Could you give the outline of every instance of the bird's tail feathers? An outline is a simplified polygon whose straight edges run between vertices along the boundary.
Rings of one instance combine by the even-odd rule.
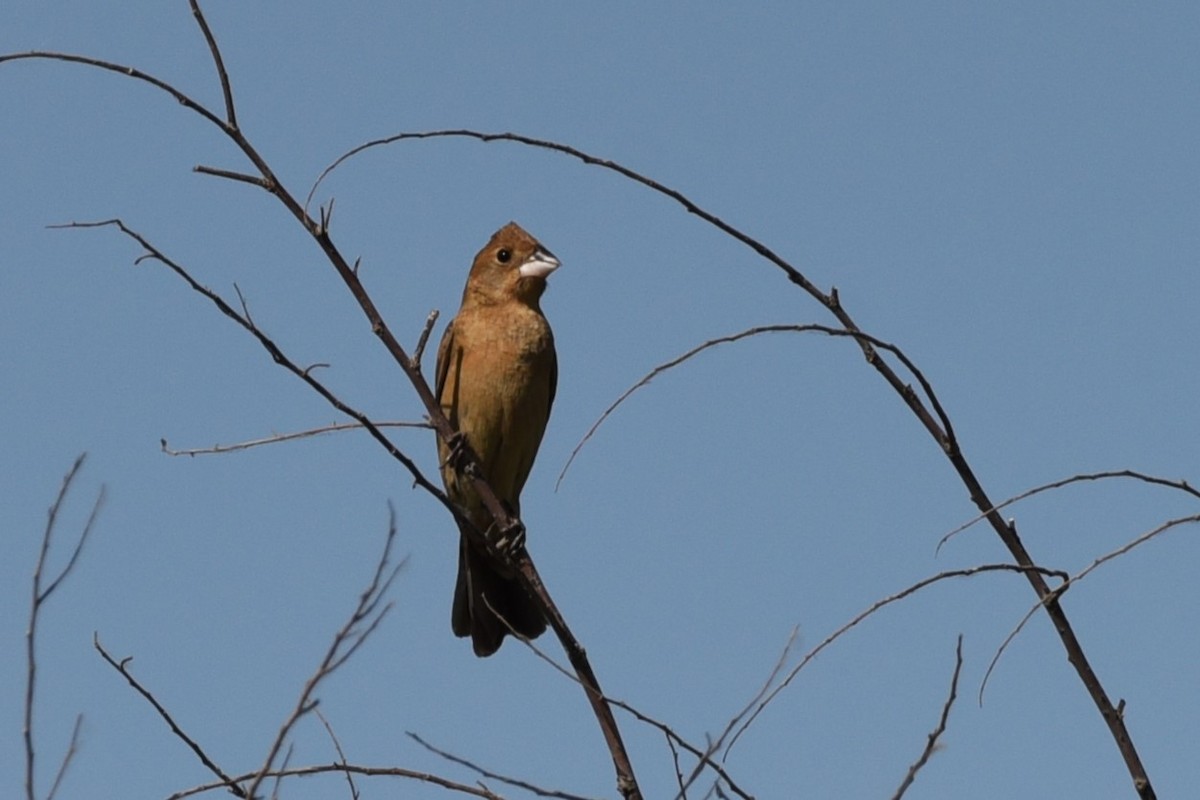
[[[477,656],[486,657],[497,651],[506,635],[513,631],[529,639],[535,638],[546,630],[546,621],[533,599],[528,596],[515,576],[507,576],[501,573],[486,553],[482,553],[463,535],[460,541],[459,567],[452,613],[452,630],[457,637],[471,636],[474,651]]]

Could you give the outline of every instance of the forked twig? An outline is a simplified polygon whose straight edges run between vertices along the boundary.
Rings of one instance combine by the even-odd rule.
[[[294,727],[301,718],[316,708],[317,700],[313,697],[317,687],[347,661],[369,638],[392,608],[392,603],[382,603],[390,587],[406,563],[403,559],[396,565],[391,565],[391,553],[397,531],[394,510],[389,503],[389,521],[385,543],[368,586],[364,589],[355,608],[343,626],[338,630],[320,663],[303,688],[292,711],[277,733],[260,770],[249,783],[245,795],[254,799],[261,782],[271,776],[275,760]]]
[[[25,791],[27,800],[37,800],[35,789],[34,710],[38,667],[36,652],[38,625],[43,607],[74,569],[85,545],[92,532],[105,498],[105,487],[101,487],[87,519],[72,549],[66,564],[46,584],[44,572],[60,514],[73,485],[86,460],[86,452],[77,457],[63,479],[56,497],[49,509],[37,560],[31,582],[30,608],[26,636],[26,674],[23,725],[23,739],[25,759]],[[68,747],[61,761],[47,800],[52,800],[77,751],[79,729],[83,718],[78,715]]]

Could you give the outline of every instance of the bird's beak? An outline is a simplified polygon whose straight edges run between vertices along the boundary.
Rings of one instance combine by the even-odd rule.
[[[538,248],[518,269],[520,277],[544,278],[560,266],[560,262],[554,255],[544,248]]]

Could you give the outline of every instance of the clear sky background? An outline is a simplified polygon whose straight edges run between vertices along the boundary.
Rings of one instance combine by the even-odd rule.
[[[467,127],[556,139],[647,173],[763,241],[842,302],[865,330],[902,346],[933,382],[984,485],[995,500],[1074,473],[1127,468],[1200,483],[1200,270],[1200,4],[726,3],[516,4],[212,3],[206,9],[227,61],[244,130],[290,188],[303,195],[324,166],[354,144],[401,131]],[[253,770],[371,573],[394,503],[406,565],[391,594],[397,606],[365,648],[318,692],[350,762],[428,770],[470,783],[475,777],[406,739],[406,731],[498,771],[589,796],[615,797],[611,764],[581,691],[517,643],[482,661],[448,630],[457,536],[448,515],[363,433],[335,435],[221,456],[170,458],[158,448],[225,444],[336,422],[339,416],[208,304],[114,231],[48,231],[47,224],[119,216],[227,298],[238,284],[259,324],[299,363],[330,363],[320,375],[345,399],[380,420],[419,420],[417,399],[314,244],[273,198],[254,188],[192,173],[193,165],[251,168],[216,130],[145,84],[69,64],[0,64],[0,795],[21,791],[21,710],[29,584],[46,509],[74,456],[90,453],[51,560],[59,566],[101,483],[110,493],[92,542],[42,620],[36,726],[39,788],[46,791],[77,712],[86,718],[62,798],[161,798],[211,776],[91,647],[95,631],[228,772]],[[657,380],[616,411],[554,490],[569,452],[610,401],[650,369],[702,341],[759,324],[834,321],[775,268],[662,196],[566,157],[510,144],[444,140],[396,144],[355,158],[323,185],[319,200],[336,199],[333,233],[400,338],[411,346],[431,308],[453,315],[470,260],[497,227],[516,219],[562,259],[542,304],[555,330],[561,367],[556,408],[523,502],[532,555],[608,690],[701,744],[750,699],[798,624],[797,658],[874,601],[942,570],[1008,560],[993,532],[975,527],[935,554],[937,540],[976,512],[937,446],[849,341],[786,333],[722,347]],[[1045,618],[1037,616],[1001,659],[980,708],[976,692],[993,653],[1035,599],[1023,577],[998,573],[934,586],[868,620],[814,660],[741,739],[726,766],[757,797],[890,797],[937,721],[963,633],[965,666],[943,746],[918,778],[910,798],[1133,797],[1115,746]],[[1200,601],[1197,529],[1182,527],[1099,569],[1063,601],[1097,673],[1125,716],[1160,797],[1192,797],[1200,783]],[[220,109],[216,74],[185,2],[10,2],[0,34],[0,51],[61,50],[134,64]],[[1165,520],[1200,510],[1185,494],[1126,481],[1069,487],[1008,509],[1038,562],[1073,572]],[[672,797],[675,771],[661,734],[619,716],[646,797]],[[314,717],[296,730],[294,766],[337,758]],[[363,797],[444,797],[444,791],[391,778],[359,779]],[[350,796],[339,777],[289,780],[286,798]],[[434,474],[432,433],[394,432],[395,442]]]

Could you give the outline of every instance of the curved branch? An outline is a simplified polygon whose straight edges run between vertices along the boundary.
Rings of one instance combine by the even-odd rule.
[[[658,365],[624,392],[600,415],[573,449],[556,482],[556,490],[560,485],[567,471],[578,454],[604,421],[627,399],[638,390],[647,385],[657,376],[666,372],[717,345],[736,342],[746,338],[768,333],[787,332],[818,332],[834,337],[847,337],[866,342],[875,347],[890,352],[900,360],[918,382],[929,401],[940,416],[945,415],[931,385],[923,374],[899,347],[862,332],[830,327],[818,324],[774,324],[754,327],[743,331],[709,340],[691,349],[668,362]]]
[[[165,81],[133,67],[90,57],[66,53],[47,51],[28,51],[23,53],[0,54],[0,63],[31,59],[59,61],[79,64],[115,73],[147,83],[169,94],[182,105],[200,115],[227,133],[231,130],[223,120],[200,103]]]

